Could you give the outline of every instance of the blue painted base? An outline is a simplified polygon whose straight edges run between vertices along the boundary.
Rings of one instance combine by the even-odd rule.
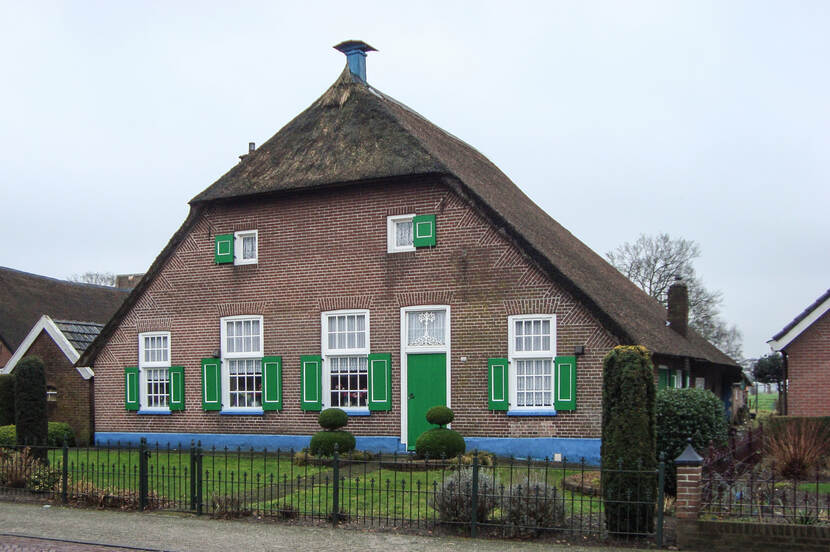
[[[141,437],[146,437],[149,445],[154,446],[189,449],[192,442],[201,442],[203,448],[234,449],[238,448],[260,450],[301,450],[310,444],[311,435],[217,434],[191,433],[144,433],[122,432],[95,432],[96,445],[125,446],[138,446]],[[553,458],[559,453],[567,461],[577,463],[583,458],[588,465],[600,464],[600,439],[564,438],[493,438],[471,437],[465,439],[467,451],[479,450],[491,452],[499,456],[537,459]],[[379,453],[405,452],[406,448],[396,436],[356,436],[356,449]]]

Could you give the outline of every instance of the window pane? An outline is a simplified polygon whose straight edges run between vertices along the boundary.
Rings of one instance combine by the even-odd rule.
[[[413,243],[412,233],[413,227],[412,221],[402,221],[395,223],[396,246],[400,247],[403,246],[411,246]]]
[[[419,311],[407,313],[407,339],[408,345],[414,346],[433,345],[443,345],[445,342],[445,330],[446,312],[442,310],[437,310],[433,311]]]
[[[256,238],[253,234],[249,236],[243,236],[242,241],[243,248],[242,257],[244,259],[252,259],[256,258]]]
[[[331,392],[330,397],[332,407],[343,407],[348,408],[365,407],[368,394],[368,371],[367,356],[352,356],[350,357],[333,357],[329,359],[330,379]]]

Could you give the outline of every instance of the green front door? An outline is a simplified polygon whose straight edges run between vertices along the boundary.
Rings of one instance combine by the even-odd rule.
[[[409,450],[414,450],[417,438],[425,431],[433,427],[425,419],[426,412],[434,406],[446,406],[446,353],[437,354],[407,354],[407,444]]]

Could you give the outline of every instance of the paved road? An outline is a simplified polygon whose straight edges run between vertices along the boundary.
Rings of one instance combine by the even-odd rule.
[[[504,552],[520,551],[527,552],[558,551],[583,552],[606,552],[613,549],[492,540],[419,536],[382,532],[289,525],[284,523],[215,520],[183,514],[104,511],[53,506],[46,508],[40,505],[0,502],[0,552],[26,552],[43,551],[70,552],[123,552],[127,546],[133,550],[223,552],[242,550],[247,552],[281,550],[327,552],[361,551],[368,552],[401,549],[410,552],[451,552],[455,551]],[[75,542],[38,540],[37,537]],[[624,552],[637,552],[627,547]]]

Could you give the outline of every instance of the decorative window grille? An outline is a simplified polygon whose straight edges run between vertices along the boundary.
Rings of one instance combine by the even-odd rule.
[[[446,333],[445,331],[446,311],[442,310],[431,310],[429,311],[412,311],[407,313],[407,344],[410,346],[440,346],[445,345]]]

